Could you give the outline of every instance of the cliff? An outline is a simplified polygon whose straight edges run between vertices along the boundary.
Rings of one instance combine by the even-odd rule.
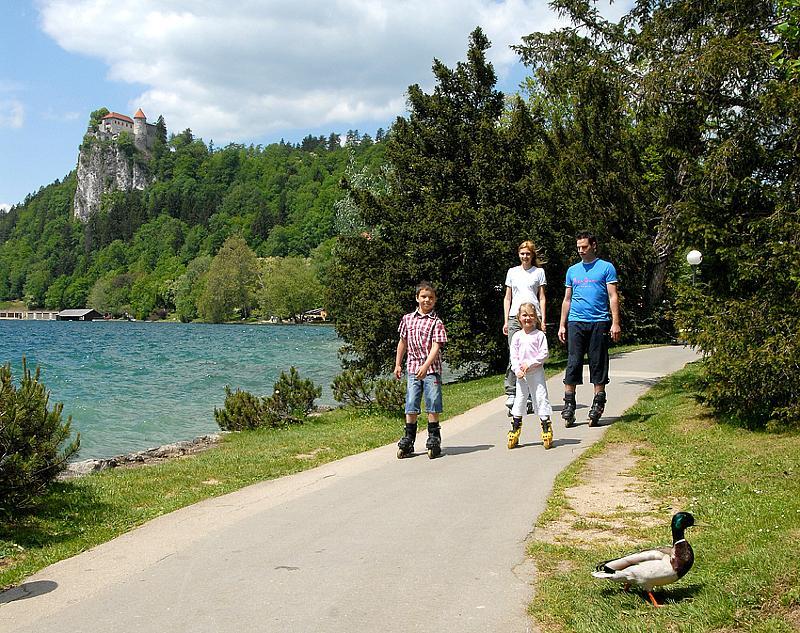
[[[151,184],[152,180],[145,161],[138,151],[131,151],[114,141],[99,139],[88,133],[81,147],[78,159],[77,172],[77,187],[74,200],[73,216],[85,222],[94,213],[100,209],[103,194],[115,191],[131,191],[135,189],[141,190]]]

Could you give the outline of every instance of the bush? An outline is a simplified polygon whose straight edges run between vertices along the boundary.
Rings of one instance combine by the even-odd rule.
[[[222,430],[233,431],[238,431],[257,428],[263,425],[264,415],[264,405],[262,399],[248,392],[237,389],[234,393],[226,384],[225,389],[226,396],[223,409],[214,408],[214,415],[218,425]]]
[[[770,431],[786,431],[800,428],[800,404],[797,397],[797,377],[800,371],[800,320],[793,301],[769,301],[759,296],[740,299],[715,300],[704,296],[698,291],[686,291],[683,296],[682,311],[677,321],[686,339],[706,353],[705,371],[702,383],[703,400],[717,411],[732,421],[750,429],[766,429]],[[743,324],[758,324],[751,327]]]
[[[311,380],[301,379],[295,367],[291,366],[288,376],[284,371],[280,375],[279,380],[275,383],[273,395],[264,399],[266,419],[270,426],[278,426],[295,423],[302,423],[304,419],[314,408],[314,400],[321,395],[321,388],[316,386]]]
[[[346,369],[342,373],[335,377],[331,386],[333,391],[334,398],[340,403],[358,408],[363,407],[369,407],[372,403],[372,399],[371,395],[373,387],[373,382],[365,371],[356,369]]]
[[[406,382],[402,380],[397,380],[393,378],[383,378],[377,380],[375,384],[375,399],[378,406],[382,409],[389,412],[404,411],[405,406],[406,388]]]
[[[40,369],[38,365],[33,376],[23,357],[23,374],[18,388],[14,385],[10,363],[0,367],[0,513],[7,515],[32,506],[36,497],[42,494],[47,487],[65,467],[68,459],[78,452],[80,444],[80,435],[61,448],[71,434],[71,416],[64,422],[61,418],[63,403],[57,403],[49,410],[49,392],[40,380]]]
[[[301,379],[296,369],[291,367],[288,375],[282,371],[271,396],[261,398],[239,388],[233,393],[228,385],[225,389],[226,395],[224,407],[220,409],[214,408],[214,417],[222,430],[238,431],[266,427],[281,427],[291,424],[302,423],[304,419],[314,408],[314,400],[321,395],[321,389],[309,380]]]

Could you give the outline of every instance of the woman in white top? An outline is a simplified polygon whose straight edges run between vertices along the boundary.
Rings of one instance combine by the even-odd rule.
[[[508,270],[505,282],[506,290],[503,303],[504,309],[504,320],[503,333],[507,335],[509,347],[513,336],[521,327],[516,316],[520,306],[524,303],[532,303],[536,309],[543,332],[545,329],[545,319],[546,299],[545,290],[546,280],[544,271],[541,267],[544,262],[540,258],[532,241],[526,240],[521,243],[518,248],[518,254],[521,264]],[[510,409],[513,404],[516,388],[516,375],[508,364],[504,388],[507,397],[506,406]]]

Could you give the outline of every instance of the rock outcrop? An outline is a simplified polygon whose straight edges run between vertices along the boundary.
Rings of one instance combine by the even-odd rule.
[[[152,183],[152,179],[147,168],[146,162],[138,152],[129,155],[117,142],[110,140],[101,140],[87,133],[78,158],[77,175],[77,187],[74,200],[73,215],[84,223],[94,213],[100,209],[103,194],[115,191],[123,191],[142,190]]]
[[[112,468],[138,466],[159,463],[167,460],[197,453],[217,445],[222,437],[222,433],[215,433],[201,436],[191,440],[177,442],[138,452],[102,459],[92,459],[68,463],[65,470],[58,477],[62,480],[69,479]]]

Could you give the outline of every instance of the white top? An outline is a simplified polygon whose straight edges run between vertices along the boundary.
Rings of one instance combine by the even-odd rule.
[[[541,309],[539,303],[539,288],[546,285],[545,270],[534,265],[526,271],[521,265],[508,269],[505,282],[505,286],[510,287],[512,291],[512,302],[509,311],[509,317],[516,317],[519,307],[523,303],[532,303],[535,307],[538,315],[541,319]]]

